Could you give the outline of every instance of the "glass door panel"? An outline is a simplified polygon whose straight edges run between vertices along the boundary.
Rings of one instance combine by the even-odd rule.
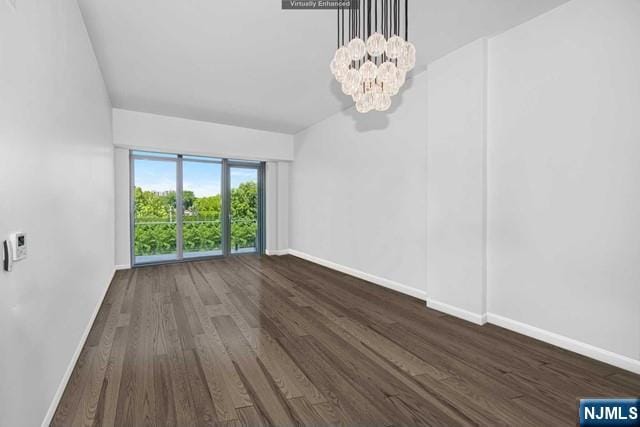
[[[138,151],[131,151],[131,252],[134,265],[140,265],[235,254],[262,252],[264,237],[262,206],[264,202],[264,163],[256,162]]]
[[[220,161],[184,158],[182,163],[183,179],[182,188],[183,216],[182,220],[183,228],[182,234],[183,240],[183,258],[215,256],[223,255],[222,204],[222,165]]]
[[[133,246],[134,264],[140,264],[176,260],[177,256],[176,182],[177,172],[177,155],[173,159],[135,158],[132,163],[133,181],[133,228],[134,242]]]
[[[234,254],[241,253],[252,253],[257,252],[258,244],[259,204],[258,181],[259,171],[258,166],[229,166],[230,202],[229,222],[230,226],[230,253]]]

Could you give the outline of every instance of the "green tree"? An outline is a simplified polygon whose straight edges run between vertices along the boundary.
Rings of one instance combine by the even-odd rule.
[[[135,187],[135,211],[136,223],[134,247],[134,251],[136,255],[147,255],[173,253],[176,248],[176,237],[175,212],[175,191],[173,194],[173,204],[171,193],[161,196],[157,192],[149,191],[145,191],[139,187]]]
[[[253,219],[257,218],[257,183],[253,182],[246,182],[241,184],[236,188],[231,190],[231,214],[233,218],[242,218]]]
[[[175,222],[176,192],[168,192],[161,195],[156,192],[148,191],[135,187],[135,212],[136,220],[134,250],[137,256],[173,253],[176,249],[176,226]],[[222,245],[222,232],[221,228],[222,204],[220,195],[198,198],[192,191],[185,191],[183,195],[185,209],[191,213],[184,217],[183,231],[185,251],[203,251],[220,250]],[[257,182],[246,182],[231,191],[231,243],[234,248],[254,247],[256,243],[258,203]]]
[[[170,214],[172,211],[172,206],[168,204],[166,199],[158,195],[158,193],[150,191],[144,191],[139,187],[135,187],[135,212],[136,218],[153,219],[168,219]]]
[[[219,219],[221,215],[222,208],[220,195],[210,196],[211,197],[196,198],[193,202],[193,212],[197,217],[204,218],[214,218]]]
[[[190,210],[193,206],[196,199],[195,194],[191,191],[183,191],[183,205],[185,210]]]
[[[258,194],[256,182],[247,182],[241,184],[236,188],[231,190],[231,245],[235,248],[240,248],[255,247],[257,230],[257,218]]]

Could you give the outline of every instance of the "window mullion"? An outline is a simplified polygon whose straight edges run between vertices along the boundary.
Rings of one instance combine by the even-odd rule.
[[[176,180],[177,178],[176,187],[176,252],[178,261],[183,259],[183,216],[184,212],[183,205],[183,160],[182,155],[179,154],[176,165]]]

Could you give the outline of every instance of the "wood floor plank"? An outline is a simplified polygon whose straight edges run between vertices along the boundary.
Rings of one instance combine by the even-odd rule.
[[[202,369],[206,379],[206,383],[211,397],[215,405],[216,411],[216,419],[220,421],[228,421],[237,419],[237,415],[235,406],[230,396],[225,379],[225,374],[226,370],[222,363],[218,360],[215,354],[210,347],[210,339],[205,335],[198,335],[196,338],[196,348],[202,365]]]
[[[471,420],[461,411],[444,401],[436,398],[422,399],[409,387],[401,381],[382,365],[377,364],[375,360],[371,359],[338,337],[333,336],[318,323],[315,336],[307,337],[307,345],[324,356],[329,364],[336,367],[342,376],[357,390],[373,404],[377,405],[385,413],[392,409],[389,401],[384,399],[389,396],[402,396],[405,405],[417,411],[422,407],[422,412],[427,412],[432,423],[441,424],[453,423],[458,424],[472,424]],[[410,419],[401,419],[407,413],[397,413],[393,423],[410,424]]]
[[[255,405],[259,408],[260,412],[274,425],[292,425],[293,421],[286,406],[282,404],[277,388],[272,388],[272,380],[268,379],[268,375],[261,366],[256,355],[244,338],[230,316],[213,317],[215,326],[219,333],[245,386],[249,392]]]
[[[219,298],[230,304],[230,314],[241,331],[256,353],[267,366],[271,375],[283,394],[286,398],[305,396],[311,403],[320,403],[326,400],[306,377],[299,368],[280,347],[274,338],[280,335],[278,329],[266,315],[260,311],[245,294],[237,289],[231,290]],[[248,328],[249,324],[244,321],[249,316],[253,319],[252,324],[256,326],[260,325],[266,329]],[[243,315],[239,311],[242,307]]]
[[[107,318],[111,310],[111,304],[103,303],[99,311],[93,324],[90,332],[87,338],[86,345],[91,346],[99,346],[103,331],[106,325]]]
[[[194,335],[194,340],[200,342],[196,344],[195,349],[202,361],[206,363],[204,371],[210,381],[210,390],[212,397],[220,397],[229,395],[236,408],[251,406],[252,403],[244,386],[238,374],[233,367],[230,357],[222,341],[218,332],[214,326],[205,306],[195,295],[196,290],[194,285],[186,275],[177,275],[176,282],[184,285],[184,292],[194,298],[192,306],[194,317],[198,320],[202,333]],[[235,418],[235,411],[232,412],[228,400],[219,400],[218,410],[221,414],[221,420],[230,420]]]
[[[529,425],[533,425],[530,418],[526,413],[517,411],[513,406],[510,399],[488,394],[483,392],[477,393],[473,386],[455,377],[451,377],[440,381],[435,380],[427,375],[420,375],[415,377],[416,381],[421,384],[428,393],[441,396],[454,406],[457,401],[464,400],[468,403],[463,407],[459,409],[480,425],[496,425],[500,424],[515,425],[525,424]]]
[[[164,296],[160,293],[153,293],[151,302],[153,306],[151,309],[151,325],[153,329],[153,351],[154,355],[167,355],[166,330],[170,324],[175,323],[175,319],[172,311],[166,306]]]
[[[157,414],[153,422],[158,425],[170,426],[177,425],[177,421],[175,403],[175,399],[173,395],[173,387],[171,383],[171,377],[169,356],[163,354],[154,356],[153,366],[154,374],[155,405]]]
[[[343,377],[339,371],[322,357],[320,353],[314,351],[310,342],[311,337],[303,337],[290,339],[284,338],[279,339],[284,349],[289,352],[291,356],[301,367],[306,375],[329,401],[345,415],[347,424],[356,425],[392,425],[390,419],[384,416],[382,412],[369,401],[361,395],[360,391],[354,388],[348,380]]]
[[[552,427],[556,426],[558,427],[568,425],[567,421],[570,416],[561,414],[556,411],[553,406],[539,400],[531,396],[523,396],[521,397],[512,399],[511,402],[515,410],[520,410],[526,414],[530,414],[530,416],[521,417],[521,421],[522,425],[530,425],[534,427],[542,425]],[[531,422],[532,416],[535,421]]]
[[[341,331],[327,323],[327,327],[350,342],[356,342],[359,347],[368,348],[373,350],[383,357],[390,361],[395,366],[411,375],[427,374],[442,379],[450,376],[445,372],[441,371],[426,362],[370,328],[355,320],[344,316],[336,316],[319,304],[314,304],[313,309],[320,313],[338,327],[342,329]]]
[[[263,306],[268,307],[268,316],[272,322],[274,322],[283,333],[287,333],[293,336],[303,336],[308,334],[304,327],[305,321],[295,309],[295,305],[288,301],[289,294],[284,295],[274,286],[268,281],[264,281],[247,271],[240,270],[236,270],[238,274],[233,276],[234,283],[230,278],[225,278],[233,289],[233,293],[239,298],[243,299],[246,307],[254,306],[256,310],[261,310]],[[253,290],[258,287],[260,288],[259,293]],[[231,273],[227,273],[222,277],[228,277]],[[229,262],[228,265],[234,265]]]
[[[182,347],[186,350],[192,350],[196,347],[193,338],[194,334],[202,333],[202,328],[200,327],[195,330],[192,330],[192,326],[189,321],[189,319],[185,310],[184,298],[178,289],[180,288],[175,278],[172,277],[174,284],[174,289],[171,293],[171,306],[173,310],[173,315],[176,323],[178,335],[182,343]]]
[[[202,271],[197,265],[198,264],[188,263],[186,265],[188,269],[191,279],[197,290],[198,295],[200,299],[204,305],[216,305],[220,304],[218,297],[214,293]]]
[[[126,348],[126,344],[128,337],[128,328],[118,326],[115,336],[110,357],[106,375],[105,374],[106,390],[102,397],[104,400],[102,415],[95,418],[96,424],[107,426],[114,425],[115,423],[118,398]]]
[[[72,424],[75,425],[91,426],[94,422],[100,396],[103,389],[104,381],[115,336],[117,324],[119,320],[119,312],[121,308],[122,298],[124,294],[121,289],[117,289],[118,298],[114,300],[113,304],[107,305],[109,311],[104,318],[104,324],[101,331],[101,337],[97,347],[92,366],[91,379],[82,395],[76,415]]]
[[[213,305],[207,306],[207,310],[210,317],[221,316],[227,315],[228,316],[230,315],[229,311],[225,304],[221,304],[219,305]]]
[[[340,408],[336,405],[331,402],[322,402],[324,403],[313,404],[314,409],[324,422],[319,425],[336,426],[348,426],[348,418]]]
[[[259,330],[258,347],[255,353],[263,360],[268,360],[265,363],[270,371],[274,368],[278,368],[277,372],[282,376],[273,375],[274,379],[279,378],[278,384],[282,383],[281,388],[282,393],[288,398],[297,397],[303,397],[311,404],[323,403],[327,400],[306,376],[299,367],[282,348],[278,342],[266,332]]]
[[[188,379],[186,364],[183,351],[177,329],[169,329],[165,331],[167,338],[168,362],[169,362],[172,390],[172,394],[174,398],[174,406],[176,410],[176,418],[178,425],[195,425],[195,409]]]
[[[288,404],[291,408],[295,418],[297,425],[319,426],[325,424],[326,422],[313,406],[303,398],[295,398],[288,400]]]
[[[634,395],[640,394],[640,376],[631,373],[625,372],[617,372],[607,377],[608,380],[627,390],[629,395]]]
[[[370,325],[374,330],[424,360],[428,360],[430,364],[437,368],[438,370],[446,372],[451,376],[458,376],[474,382],[485,389],[487,393],[492,393],[509,398],[518,397],[524,393],[516,387],[511,387],[511,382],[503,379],[503,373],[498,376],[490,376],[477,366],[469,365],[455,355],[449,353],[435,346],[431,345],[420,336],[414,334],[400,326],[396,325],[389,325],[385,327],[378,325]],[[359,316],[358,310],[354,310],[353,316]],[[475,351],[471,346],[468,351]]]
[[[130,322],[130,314],[128,313],[120,313],[118,322],[117,327],[125,327],[129,326]]]
[[[144,362],[145,358],[149,358],[153,355],[147,353],[148,349],[146,345],[144,336],[146,332],[145,324],[145,318],[147,311],[147,300],[151,298],[151,292],[148,271],[140,270],[136,275],[135,290],[130,310],[132,314],[128,340],[123,365],[122,379],[120,383],[116,413],[116,425],[140,425],[146,414],[144,398],[146,388],[144,380],[148,365]]]
[[[197,297],[193,297],[189,294],[182,297],[184,309],[186,314],[187,320],[189,324],[189,329],[192,334],[197,335],[203,333],[203,325],[195,310],[194,303],[195,301],[199,301]]]
[[[290,377],[286,369],[283,358],[276,352],[275,347],[278,346],[268,334],[260,329],[255,330],[257,344],[254,349],[255,353],[258,358],[266,368],[281,394],[287,399],[303,397],[303,394],[296,384],[295,377]]]
[[[385,312],[385,308],[350,292],[349,289],[323,278],[313,278],[311,279],[298,279],[299,284],[309,290],[316,290],[316,298],[323,300],[329,305],[334,305],[340,307],[346,307],[347,309],[360,308],[366,311],[367,315],[371,322],[383,324],[395,323],[392,317],[393,313],[389,311]],[[279,271],[288,277],[296,277],[291,275],[292,272],[299,271],[300,267],[294,264],[291,264],[292,271],[280,267]]]
[[[130,274],[129,274],[125,289],[125,296],[122,304],[121,311],[122,314],[130,314],[133,304],[137,287],[137,282],[139,269],[132,269]],[[115,283],[110,286],[117,285]]]
[[[208,388],[206,377],[202,369],[200,360],[197,354],[194,350],[184,350],[184,357],[188,381],[193,401],[197,424],[198,425],[211,426],[215,425],[216,417],[216,411],[214,407],[213,399]]]
[[[155,355],[154,336],[157,326],[154,322],[159,316],[154,316],[153,287],[158,281],[159,277],[157,269],[147,269],[143,277],[142,286],[144,290],[142,298],[142,303],[143,309],[141,321],[141,330],[138,360],[141,365],[136,371],[137,381],[140,385],[137,389],[136,400],[136,425],[150,425],[156,418],[157,407],[156,409],[155,388],[153,362]]]
[[[82,350],[59,404],[52,422],[52,426],[65,426],[70,425],[77,410],[78,404],[83,396],[84,390],[87,384],[92,380],[91,367],[93,363],[94,353],[97,352],[96,347],[86,346]]]
[[[228,285],[222,278],[219,273],[221,264],[216,260],[203,263],[202,268],[203,273],[207,279],[207,281],[217,295],[223,294],[227,293],[231,291]]]
[[[423,302],[292,256],[264,257],[245,255],[219,259],[144,267],[116,273],[52,420],[52,426],[90,425],[95,426],[163,425],[167,426],[354,425],[380,426],[421,425],[495,425],[544,426],[576,425],[578,399],[587,396],[637,396],[640,392],[639,376],[492,325],[477,326],[426,308]]]
[[[252,312],[259,311],[254,307],[244,307],[242,312],[238,309],[237,302],[237,298],[232,297],[233,292],[229,289],[228,293],[221,290],[225,288],[216,288],[214,291],[222,303],[220,306],[214,306],[215,307],[225,306],[224,312],[217,311],[213,313],[209,308],[212,306],[207,307],[210,317],[223,316],[230,316],[234,321],[252,347],[255,349],[256,345],[255,336],[249,323],[246,316],[250,315],[253,316]],[[252,303],[247,302],[246,306],[253,305]]]
[[[270,425],[269,421],[262,415],[258,411],[255,407],[251,406],[237,409],[238,416],[239,420],[239,425],[246,427],[265,427]]]

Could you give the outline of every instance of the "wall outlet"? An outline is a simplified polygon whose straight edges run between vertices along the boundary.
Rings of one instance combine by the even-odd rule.
[[[17,0],[6,0],[9,6],[14,10],[16,9],[16,4]]]

